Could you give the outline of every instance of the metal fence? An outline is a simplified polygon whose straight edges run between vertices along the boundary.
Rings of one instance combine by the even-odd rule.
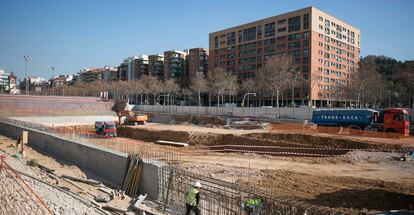
[[[160,197],[159,201],[164,207],[164,214],[184,214],[185,210],[185,199],[186,193],[190,186],[196,181],[200,181],[202,185],[200,192],[200,201],[199,208],[202,214],[214,214],[221,215],[246,214],[241,206],[248,198],[259,197],[263,202],[260,212],[261,215],[286,215],[339,214],[343,213],[329,208],[307,204],[288,197],[277,196],[275,193],[263,193],[251,187],[241,187],[240,185],[194,174],[179,168],[169,166],[159,167],[160,181]]]

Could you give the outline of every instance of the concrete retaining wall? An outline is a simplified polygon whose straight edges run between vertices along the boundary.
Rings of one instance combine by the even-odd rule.
[[[28,141],[30,146],[43,153],[48,154],[57,159],[69,162],[98,176],[104,180],[118,187],[122,185],[123,180],[126,170],[127,154],[97,147],[93,145],[78,142],[61,138],[52,134],[31,129],[19,127],[5,122],[0,122],[0,133],[5,136],[15,139],[17,139],[23,130],[28,131]],[[158,199],[158,184],[159,178],[157,166],[144,162],[140,183],[140,193],[147,193],[149,198],[154,199]]]
[[[208,115],[223,115],[230,114],[234,116],[244,117],[256,117],[279,118],[290,118],[303,120],[307,120],[311,119],[314,108],[303,107],[295,108],[285,108],[287,107],[279,108],[255,107],[209,107],[201,106],[203,107],[195,106],[173,106],[151,105],[134,105],[131,107],[133,111],[156,112],[160,113],[181,114]]]

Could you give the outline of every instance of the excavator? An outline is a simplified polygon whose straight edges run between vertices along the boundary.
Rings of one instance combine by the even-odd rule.
[[[127,110],[123,111],[118,112],[119,122],[120,124],[120,118],[125,116],[124,124],[127,125],[143,125],[147,122],[148,118],[149,117],[145,114],[135,114],[134,112]]]
[[[119,120],[119,124],[121,124],[121,118],[125,116],[124,124],[127,125],[136,125],[140,124],[143,125],[147,122],[148,118],[148,116],[144,114],[137,114],[133,112],[128,104],[128,100],[117,100],[112,108],[112,110],[116,112]]]

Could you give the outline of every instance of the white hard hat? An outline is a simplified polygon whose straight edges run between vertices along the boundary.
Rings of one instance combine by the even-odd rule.
[[[197,180],[194,184],[194,187],[201,188],[201,183],[198,181]]]

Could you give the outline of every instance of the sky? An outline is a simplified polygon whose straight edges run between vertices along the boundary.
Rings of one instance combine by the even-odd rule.
[[[361,30],[361,57],[369,54],[384,55],[401,60],[414,60],[414,43],[412,39],[414,35],[414,0],[256,0],[128,0],[0,0],[0,68],[8,72],[12,71],[22,80],[24,76],[24,55],[29,55],[28,74],[48,78],[52,76],[51,67],[55,67],[55,74],[74,74],[84,67],[117,66],[128,56],[162,53],[166,50],[200,47],[208,48],[208,33],[306,7],[313,6],[348,23]]]

